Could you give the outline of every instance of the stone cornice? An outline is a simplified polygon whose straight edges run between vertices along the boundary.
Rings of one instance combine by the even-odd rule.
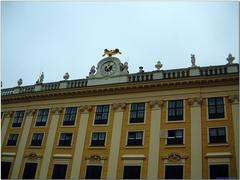
[[[151,81],[141,82],[121,83],[117,84],[103,85],[88,87],[84,87],[72,89],[71,88],[58,90],[55,90],[40,92],[29,93],[12,95],[6,96],[2,96],[2,104],[16,103],[21,102],[26,102],[30,99],[33,101],[55,99],[59,99],[75,97],[87,97],[92,96],[111,95],[142,92],[157,91],[176,89],[190,88],[199,87],[213,87],[227,85],[232,85],[239,84],[239,76],[235,74],[229,75],[218,76],[204,77],[196,77],[177,79],[155,80]]]

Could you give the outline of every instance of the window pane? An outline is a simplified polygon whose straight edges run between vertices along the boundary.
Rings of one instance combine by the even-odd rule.
[[[169,166],[165,166],[165,179],[183,179],[183,166],[181,165],[174,165]]]
[[[140,179],[141,170],[141,166],[124,166],[123,179]]]
[[[102,166],[87,166],[86,174],[85,179],[100,179],[101,177]]]
[[[22,178],[25,179],[34,179],[35,177],[36,172],[37,168],[37,165],[39,164],[35,163],[26,163],[25,165],[24,172]]]
[[[2,160],[1,165],[1,179],[8,179],[9,177],[9,173],[11,166],[11,162],[3,162]]]
[[[183,130],[176,130],[176,137],[178,138],[182,138],[183,136]]]
[[[217,136],[217,129],[213,128],[215,129],[209,129],[210,133],[209,131],[210,136]]]
[[[225,136],[226,135],[225,130],[225,128],[219,128],[218,131],[218,135],[221,136]]]
[[[65,179],[66,175],[67,167],[67,165],[61,164],[55,164],[54,167],[52,175],[52,179]]]
[[[136,132],[136,139],[142,139],[143,133],[144,132]]]

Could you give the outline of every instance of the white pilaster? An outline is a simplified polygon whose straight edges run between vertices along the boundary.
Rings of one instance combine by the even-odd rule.
[[[23,157],[24,156],[24,152],[28,137],[32,121],[34,115],[36,111],[37,110],[28,110],[27,109],[25,117],[26,116],[24,124],[22,134],[20,137],[20,142],[19,140],[18,147],[16,157],[12,172],[11,179],[17,179],[21,178],[19,173],[20,171],[21,166]]]
[[[236,96],[230,96],[229,99],[231,103],[232,111],[233,128],[234,130],[234,138],[235,148],[236,160],[237,176],[237,180],[239,177],[239,98],[236,94]]]
[[[199,98],[195,98],[193,99],[189,99],[189,101],[188,101],[191,106],[191,179],[202,179],[202,141],[201,136],[202,138],[201,125],[201,99]]]
[[[3,119],[4,117],[3,123],[1,129],[1,145],[3,146],[4,141],[7,130],[11,119],[12,118],[13,112],[6,112],[5,111],[4,115]]]
[[[56,134],[57,128],[58,123],[60,115],[62,112],[62,108],[54,108],[50,110],[54,113],[52,116],[51,122],[47,139],[47,142],[46,147],[44,151],[42,162],[40,170],[39,179],[47,179],[47,175],[49,167],[50,160],[51,158],[52,150]]]
[[[87,128],[89,116],[89,111],[92,109],[91,106],[83,106],[79,108],[79,110],[81,113],[80,121],[78,129],[78,133],[77,137],[76,144],[73,161],[72,168],[73,166],[71,173],[71,179],[79,179],[79,177],[82,161],[84,147],[86,132],[87,132]]]
[[[109,162],[108,166],[107,179],[116,179],[117,171],[118,160],[119,154],[120,143],[122,122],[123,116],[123,112],[125,108],[126,104],[122,103],[118,104],[114,104],[113,107],[115,111],[114,115],[113,126],[112,134],[111,145],[110,149],[111,149],[109,157]]]
[[[147,178],[150,179],[158,179],[159,163],[159,155],[160,137],[160,130],[161,112],[161,107],[163,103],[162,101],[152,101],[150,102],[151,112],[151,118],[150,135],[149,154],[148,165]]]

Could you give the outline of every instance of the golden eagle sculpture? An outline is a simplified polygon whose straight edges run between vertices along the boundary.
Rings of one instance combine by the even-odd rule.
[[[108,55],[108,57],[110,57],[116,54],[122,54],[119,50],[119,49],[110,50],[106,49],[105,48],[104,53],[102,56]]]

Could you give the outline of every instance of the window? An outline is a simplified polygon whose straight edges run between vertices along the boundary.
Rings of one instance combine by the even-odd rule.
[[[183,143],[183,130],[181,129],[177,129],[179,130],[168,130],[167,145],[182,145]]]
[[[210,179],[225,179],[229,177],[229,168],[227,164],[219,164],[217,165],[210,165]]]
[[[102,166],[98,166],[94,165],[95,166],[91,165],[88,165],[87,167],[85,179],[99,179],[101,178],[101,174]]]
[[[123,179],[140,179],[141,170],[141,166],[124,166]]]
[[[52,175],[52,179],[64,179],[66,178],[67,166],[66,164],[54,164],[54,167]]]
[[[10,134],[8,138],[7,146],[16,146],[18,137],[18,134]]]
[[[183,100],[172,100],[168,101],[168,121],[174,121],[183,120]]]
[[[142,146],[143,144],[143,131],[136,131],[134,132],[128,132],[128,139],[127,146]]]
[[[109,105],[98,105],[96,109],[95,121],[94,124],[107,124],[108,118],[109,109]]]
[[[49,109],[40,109],[38,112],[38,114],[35,126],[45,126],[47,122],[48,117]]]
[[[183,165],[166,165],[165,168],[165,179],[183,179]]]
[[[31,146],[41,146],[42,145],[43,135],[45,134],[41,133],[33,133],[31,144]]]
[[[208,98],[208,115],[209,119],[224,118],[224,102],[223,97],[215,97],[213,98]]]
[[[72,134],[73,133],[61,133],[60,135],[59,146],[71,146]]]
[[[93,132],[92,135],[91,146],[104,146],[105,144],[105,142],[106,132]]]
[[[9,174],[11,166],[11,162],[6,162],[2,161],[1,164],[1,179],[8,179],[9,178]]]
[[[75,120],[77,111],[77,107],[70,107],[66,108],[65,114],[63,122],[63,125],[73,125],[75,124]]]
[[[21,126],[23,119],[24,115],[24,111],[17,111],[15,114],[14,119],[12,125],[12,127],[21,127]]]
[[[226,143],[226,128],[224,127],[221,127],[217,128],[209,128],[209,143]]]
[[[131,105],[130,119],[130,123],[143,123],[144,121],[144,115],[145,107],[145,103],[134,103],[132,104]]]
[[[22,179],[34,179],[35,177],[36,172],[37,168],[37,165],[39,164],[35,163],[26,163],[25,166],[23,174]]]

